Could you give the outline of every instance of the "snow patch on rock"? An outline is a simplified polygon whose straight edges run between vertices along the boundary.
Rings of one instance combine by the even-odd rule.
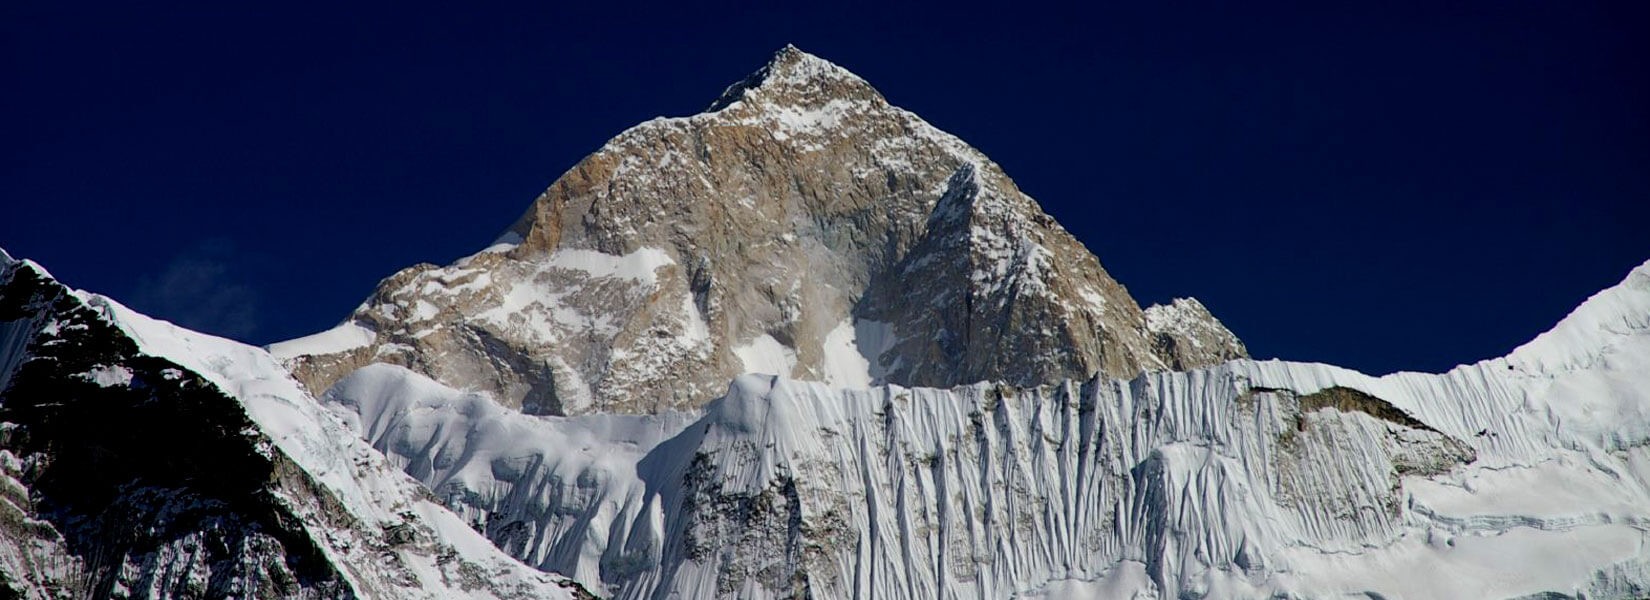
[[[830,386],[848,388],[863,388],[883,384],[887,369],[881,358],[895,344],[892,329],[888,324],[870,320],[849,318],[840,323],[825,336],[822,350],[821,381]]]
[[[783,344],[769,334],[761,334],[745,344],[734,348],[733,352],[740,359],[745,373],[762,373],[789,377],[797,362],[795,350]]]
[[[117,387],[130,385],[133,378],[133,373],[125,367],[117,365],[99,365],[82,375],[85,379],[103,387]]]

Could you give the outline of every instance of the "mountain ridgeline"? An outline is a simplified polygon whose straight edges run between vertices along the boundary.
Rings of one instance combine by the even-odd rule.
[[[762,372],[853,387],[884,383],[944,387],[985,380],[1030,385],[1093,375],[1131,376],[1144,370],[1192,368],[1247,355],[1241,342],[1193,299],[1144,311],[1084,246],[1036,205],[996,164],[972,147],[888,102],[865,81],[830,63],[788,46],[757,72],[732,86],[701,115],[650,120],[619,135],[557,179],[492,248],[445,267],[417,265],[389,277],[338,330],[272,348],[316,394],[365,363],[401,364],[452,386],[486,390],[507,404],[535,413],[646,412],[696,407],[718,396],[735,374]]]

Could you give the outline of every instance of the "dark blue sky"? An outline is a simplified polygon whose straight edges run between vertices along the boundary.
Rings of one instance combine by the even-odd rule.
[[[1650,256],[1650,3],[1497,2],[1466,8],[1431,2],[1377,9],[1160,7],[1041,9],[1027,5],[906,7],[815,3],[812,8],[598,5],[575,10],[544,1],[531,8],[390,5],[136,6],[22,2],[1,6],[0,247],[43,263],[62,279],[193,327],[263,344],[325,328],[343,318],[384,275],[419,261],[443,263],[483,247],[562,171],[625,127],[655,116],[693,114],[788,41],[863,75],[894,101],[981,148],[1092,249],[1143,303],[1197,295],[1261,356],[1331,362],[1367,371],[1434,370],[1505,353]]]

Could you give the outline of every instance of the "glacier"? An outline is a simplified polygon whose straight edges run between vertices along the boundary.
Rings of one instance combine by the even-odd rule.
[[[1642,597],[1650,588],[1650,262],[1593,297],[1545,334],[1503,356],[1438,374],[1403,373],[1374,377],[1324,364],[1238,360],[1207,368],[1023,388],[987,383],[941,389],[888,386],[849,390],[769,375],[743,375],[703,411],[642,416],[538,417],[504,409],[483,393],[458,391],[395,365],[368,366],[339,382],[322,398],[364,437],[512,555],[618,598],[715,597],[969,598],[1090,596],[1164,598],[1329,597]]]

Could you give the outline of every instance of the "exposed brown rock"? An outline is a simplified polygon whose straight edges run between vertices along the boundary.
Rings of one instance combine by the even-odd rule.
[[[1437,430],[1416,419],[1407,413],[1384,400],[1353,388],[1335,386],[1310,394],[1299,396],[1300,412],[1304,414],[1327,408],[1333,408],[1342,412],[1361,412],[1386,421],[1414,429],[1433,432]]]

